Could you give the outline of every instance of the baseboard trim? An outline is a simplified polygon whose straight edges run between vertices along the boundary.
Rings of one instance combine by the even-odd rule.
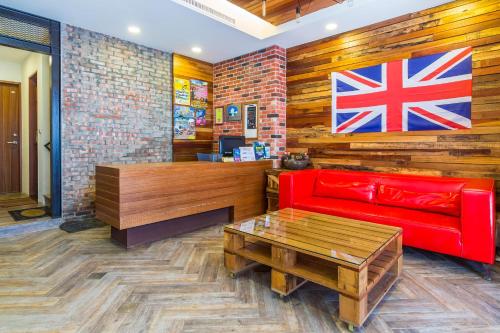
[[[149,243],[211,226],[224,223],[230,223],[233,219],[233,211],[232,207],[224,208],[201,213],[154,223],[136,227],[120,230],[111,226],[111,239],[123,246],[127,248]]]

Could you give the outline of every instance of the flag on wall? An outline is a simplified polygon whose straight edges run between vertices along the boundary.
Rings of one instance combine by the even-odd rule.
[[[472,49],[469,47],[442,53],[391,62],[369,67],[332,73],[332,133],[369,132],[378,132],[459,129],[471,128],[472,63]]]

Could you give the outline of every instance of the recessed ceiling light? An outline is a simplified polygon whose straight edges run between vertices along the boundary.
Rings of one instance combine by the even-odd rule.
[[[338,25],[335,23],[330,23],[326,25],[325,28],[326,30],[330,30],[331,31],[337,29]]]
[[[201,53],[202,51],[202,49],[200,47],[196,46],[191,48],[192,52],[197,53]]]
[[[142,31],[141,30],[138,26],[129,26],[128,29],[129,32],[133,34],[138,34]]]

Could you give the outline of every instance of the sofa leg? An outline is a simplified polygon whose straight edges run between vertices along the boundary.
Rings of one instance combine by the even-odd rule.
[[[482,264],[483,272],[483,277],[485,280],[490,281],[492,280],[492,267],[493,265],[486,264]]]

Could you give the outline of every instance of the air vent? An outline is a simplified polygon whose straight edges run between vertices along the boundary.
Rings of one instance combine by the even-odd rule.
[[[2,35],[24,41],[26,41],[48,46],[50,45],[50,34],[48,26],[42,26],[30,21],[21,18],[8,15],[3,15],[4,13],[0,16],[0,35]]]
[[[206,5],[195,0],[182,0],[184,3],[196,10],[204,13],[215,18],[223,21],[232,25],[236,25],[236,19],[235,19],[216,10]]]

